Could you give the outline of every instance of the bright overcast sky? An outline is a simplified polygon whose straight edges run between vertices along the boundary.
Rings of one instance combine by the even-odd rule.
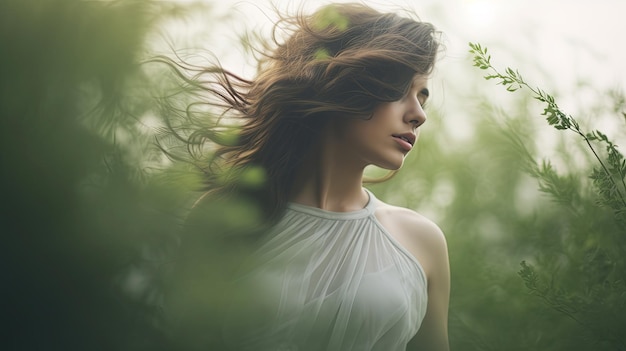
[[[497,63],[518,67],[528,67],[541,73],[537,78],[543,80],[551,76],[555,87],[570,85],[581,79],[600,83],[604,86],[618,84],[626,87],[626,68],[622,67],[626,60],[626,50],[622,36],[626,31],[626,21],[622,18],[626,12],[626,0],[596,0],[592,2],[580,0],[372,0],[364,2],[381,9],[391,9],[407,5],[415,10],[423,20],[431,22],[444,32],[447,46],[445,61],[453,62],[466,56],[468,41],[479,42],[489,47]],[[269,21],[262,11],[271,11],[264,0],[224,0],[218,1],[220,10],[233,14],[235,22],[241,21],[248,26],[254,22],[269,27]],[[302,6],[313,9],[329,1],[315,0],[274,0],[280,9]]]
[[[409,7],[419,14],[421,19],[432,23],[443,32],[446,50],[433,79],[433,103],[444,107],[444,113],[451,115],[466,109],[467,101],[473,98],[476,89],[501,89],[489,81],[469,86],[468,74],[481,74],[471,67],[467,42],[478,42],[489,48],[494,66],[517,68],[532,85],[539,86],[558,96],[560,105],[570,114],[588,102],[583,101],[587,93],[581,93],[579,82],[586,82],[597,91],[618,87],[624,90],[626,86],[626,49],[622,35],[626,34],[626,21],[622,19],[626,11],[626,0],[508,0],[367,0],[363,2],[382,10]],[[206,30],[207,39],[193,45],[209,43],[210,47],[205,47],[215,52],[229,69],[246,71],[246,66],[232,30],[241,33],[245,28],[270,29],[272,11],[267,0],[202,0],[216,4],[213,15],[231,16],[228,20],[210,27],[206,19],[201,17],[199,23],[188,21],[180,28],[187,35]],[[273,0],[279,9],[295,9],[302,5],[306,9],[314,9],[330,1],[324,0]]]

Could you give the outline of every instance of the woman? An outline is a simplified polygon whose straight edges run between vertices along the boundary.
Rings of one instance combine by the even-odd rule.
[[[282,17],[275,28],[286,30],[285,41],[276,40],[274,49],[265,53],[259,64],[259,72],[253,80],[245,80],[219,67],[205,71],[218,78],[203,88],[219,99],[211,104],[225,109],[225,114],[237,120],[237,142],[219,145],[213,156],[207,180],[210,195],[200,199],[193,216],[202,217],[202,204],[212,203],[221,194],[242,194],[257,201],[264,210],[270,229],[258,239],[249,267],[238,280],[236,287],[254,292],[255,303],[262,313],[251,313],[250,318],[234,317],[225,329],[227,344],[242,350],[415,350],[448,351],[447,320],[449,292],[449,270],[446,244],[443,234],[435,224],[415,212],[383,203],[362,186],[365,167],[372,165],[394,171],[400,168],[406,155],[415,147],[419,132],[427,117],[423,109],[429,94],[427,84],[438,50],[437,34],[432,25],[390,13],[385,14],[360,4],[327,5],[309,16]],[[226,173],[234,179],[249,169],[262,169],[266,176],[261,187],[247,187],[235,181],[224,181]],[[198,136],[215,135],[211,130],[201,130],[191,137],[197,142]]]

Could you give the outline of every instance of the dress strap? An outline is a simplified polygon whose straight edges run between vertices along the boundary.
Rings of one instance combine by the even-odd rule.
[[[373,193],[368,189],[364,187],[365,188],[363,188],[368,195],[369,199],[364,209],[365,211],[366,209],[369,214],[373,214],[379,204],[379,201]]]

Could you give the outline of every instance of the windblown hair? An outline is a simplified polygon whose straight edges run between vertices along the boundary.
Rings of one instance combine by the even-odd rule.
[[[223,110],[223,116],[237,120],[237,140],[233,143],[222,142],[212,131],[198,130],[190,135],[189,142],[196,144],[204,142],[207,138],[216,145],[207,172],[207,190],[216,192],[247,191],[267,210],[268,218],[274,218],[282,212],[291,194],[294,180],[305,156],[315,145],[328,120],[332,118],[369,118],[377,105],[398,100],[408,93],[415,75],[429,75],[433,69],[439,45],[437,32],[431,24],[390,13],[381,13],[362,4],[336,4],[323,7],[311,15],[282,16],[274,28],[273,49],[262,53],[256,77],[251,80],[244,79],[218,66],[202,70],[213,77],[212,81],[202,80],[202,89],[219,99],[212,105]],[[243,189],[234,181],[224,182],[223,172],[237,175],[251,167],[260,167],[266,174],[264,185],[256,189]],[[285,31],[284,40],[278,39],[277,31]]]

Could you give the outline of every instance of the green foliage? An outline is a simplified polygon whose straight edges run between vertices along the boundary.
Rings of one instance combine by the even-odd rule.
[[[137,64],[155,26],[179,13],[152,1],[89,1],[67,0],[28,1],[9,0],[0,2],[0,138],[0,192],[2,199],[0,210],[1,260],[4,271],[2,295],[2,350],[88,350],[169,349],[167,338],[157,326],[159,297],[153,288],[157,261],[173,244],[179,231],[181,211],[188,200],[184,193],[198,182],[190,177],[175,187],[157,180],[150,168],[158,164],[160,152],[153,144],[153,134],[147,131],[142,119],[150,113],[149,85],[144,73]]]
[[[623,156],[617,149],[616,145],[609,140],[606,135],[599,131],[583,132],[578,122],[570,115],[565,114],[556,103],[554,97],[539,88],[532,88],[517,71],[506,67],[504,75],[491,65],[491,56],[486,48],[482,48],[480,44],[469,43],[470,51],[474,56],[474,65],[482,70],[489,70],[493,73],[484,77],[488,80],[497,79],[498,83],[506,87],[507,91],[513,92],[522,88],[527,88],[532,92],[533,97],[546,105],[542,114],[546,117],[548,124],[559,130],[569,130],[574,132],[584,139],[600,165],[604,174],[599,170],[594,170],[592,177],[596,182],[597,189],[603,196],[604,202],[620,214],[626,206],[626,201],[624,197],[626,190],[626,183],[624,179],[626,175],[626,162]],[[600,157],[590,141],[596,141],[605,144],[608,155],[606,161]]]
[[[537,166],[527,163],[526,171],[539,181],[539,189],[552,197],[561,208],[559,217],[553,220],[560,222],[557,234],[561,237],[557,246],[543,246],[529,238],[529,243],[537,246],[533,255],[534,265],[523,260],[519,274],[530,294],[539,298],[553,310],[565,318],[576,323],[553,334],[558,341],[583,335],[583,343],[574,347],[563,341],[550,346],[552,350],[569,349],[626,350],[626,339],[623,334],[623,328],[626,323],[626,306],[623,297],[626,293],[626,261],[624,257],[626,246],[624,213],[626,209],[624,174],[626,169],[623,155],[618,150],[616,144],[600,131],[584,132],[580,124],[570,115],[564,113],[557,104],[554,97],[539,88],[532,88],[515,69],[507,68],[503,74],[492,66],[489,52],[478,44],[469,44],[475,67],[492,72],[485,79],[495,79],[509,91],[513,92],[523,88],[529,89],[533,98],[545,104],[543,114],[549,124],[558,130],[570,130],[583,139],[587,152],[591,154],[598,165],[587,171],[587,177],[591,179],[594,193],[585,192],[586,183],[579,181],[585,176],[573,170],[569,175],[559,175],[548,160]],[[598,153],[593,143],[604,146],[606,153]]]
[[[320,11],[313,24],[314,28],[324,30],[324,29],[335,28],[340,31],[343,31],[347,29],[349,25],[349,21],[346,17],[339,13],[335,7],[331,6],[327,6]]]

